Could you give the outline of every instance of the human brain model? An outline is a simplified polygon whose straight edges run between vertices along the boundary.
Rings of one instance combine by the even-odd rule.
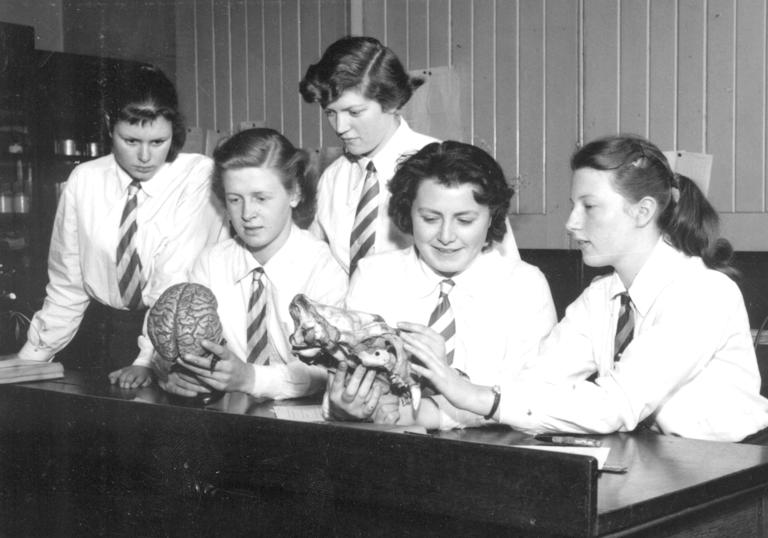
[[[203,339],[219,343],[222,337],[222,327],[217,311],[217,302],[213,292],[204,285],[192,283],[181,283],[169,287],[158,299],[149,311],[147,323],[147,328],[150,340],[161,358],[160,367],[167,373],[176,361],[187,353],[205,357],[209,352],[200,345]]]

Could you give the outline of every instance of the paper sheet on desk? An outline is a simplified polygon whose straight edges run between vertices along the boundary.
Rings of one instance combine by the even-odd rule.
[[[274,405],[273,409],[277,418],[281,419],[304,422],[323,422],[324,420],[322,413],[322,405]]]
[[[322,415],[322,405],[298,405],[294,406],[282,405],[274,405],[273,409],[277,418],[281,419],[305,422],[326,422]],[[427,435],[427,431],[424,427],[416,425],[410,425],[406,426],[382,424],[376,424],[368,422],[329,422],[327,423],[350,428],[401,433],[409,433]]]
[[[545,445],[511,445],[517,448],[524,448],[558,452],[591,456],[596,458],[598,463],[598,469],[602,469],[606,461],[610,451],[610,447],[585,447],[565,446],[559,445],[555,446]]]

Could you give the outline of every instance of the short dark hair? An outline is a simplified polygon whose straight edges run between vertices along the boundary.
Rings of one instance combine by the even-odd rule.
[[[178,98],[174,85],[161,70],[151,65],[139,64],[118,71],[113,79],[108,82],[107,94],[104,105],[107,126],[111,135],[117,122],[124,121],[133,125],[138,124],[142,125],[162,116],[172,124],[172,137],[170,150],[166,158],[167,162],[173,162],[186,141],[186,127],[182,116],[178,109]]]
[[[316,203],[316,171],[310,164],[310,156],[305,150],[296,148],[287,138],[277,131],[269,128],[255,128],[242,131],[220,142],[213,154],[214,166],[212,186],[214,193],[223,202],[225,197],[223,182],[224,171],[245,168],[268,168],[277,172],[286,190],[290,192],[298,190],[301,200],[293,210],[293,221],[302,228],[307,227],[313,219]]]
[[[389,204],[389,214],[396,226],[404,233],[412,235],[413,229],[411,210],[420,184],[424,179],[433,178],[440,184],[447,186],[458,186],[464,184],[471,184],[475,186],[474,198],[480,204],[490,208],[491,222],[487,236],[487,241],[501,241],[506,233],[506,220],[514,190],[507,181],[502,169],[492,156],[480,148],[473,145],[455,141],[432,142],[400,163],[396,172],[389,184],[389,189],[392,195]]]
[[[329,46],[319,61],[308,68],[299,86],[300,92],[305,101],[311,103],[317,102],[324,108],[339,98],[344,91],[351,89],[359,89],[363,96],[379,103],[384,111],[389,111],[399,109],[406,104],[411,97],[414,90],[424,83],[423,79],[409,76],[395,53],[375,38],[362,36],[354,37],[348,36],[338,40]]]

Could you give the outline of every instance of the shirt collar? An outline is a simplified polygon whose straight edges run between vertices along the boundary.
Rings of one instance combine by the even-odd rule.
[[[235,237],[234,240],[240,248],[242,254],[236,260],[232,267],[232,274],[233,282],[236,283],[246,278],[251,278],[251,274],[257,267],[262,267],[266,276],[284,274],[291,271],[293,266],[297,263],[300,263],[302,258],[300,245],[296,234],[301,233],[296,225],[292,223],[290,234],[284,245],[262,266],[254,257],[241,241],[239,238]]]
[[[400,116],[399,119],[400,123],[397,129],[386,143],[372,158],[364,157],[354,159],[347,155],[352,165],[358,168],[357,180],[353,183],[358,186],[363,180],[365,176],[365,169],[369,162],[373,161],[378,178],[390,178],[394,175],[395,169],[401,157],[410,152],[412,148],[411,140],[413,132],[407,123],[405,119]]]
[[[141,190],[147,195],[151,197],[161,195],[165,183],[162,178],[167,174],[170,166],[167,162],[162,165],[151,179],[141,182]],[[125,195],[130,185],[133,181],[132,177],[120,167],[116,160],[114,162],[120,190],[121,194]]]
[[[461,294],[469,297],[473,296],[473,290],[482,289],[489,273],[486,268],[497,263],[501,256],[497,249],[490,248],[480,253],[464,271],[449,278],[456,284],[453,293],[457,290]],[[425,297],[436,293],[440,286],[440,282],[447,278],[434,272],[419,256],[415,247],[411,245],[409,255],[414,257],[419,268],[417,275],[411,282],[413,289],[412,296]]]
[[[649,257],[636,276],[628,291],[635,309],[641,316],[645,316],[659,295],[676,276],[676,267],[686,260],[687,256],[668,244],[662,236],[652,251]],[[624,286],[616,273],[614,271],[610,288],[611,298],[624,291]]]

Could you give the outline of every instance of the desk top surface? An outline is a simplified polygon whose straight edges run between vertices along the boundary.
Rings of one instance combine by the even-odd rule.
[[[768,484],[768,447],[694,440],[643,432],[602,436],[603,445],[611,448],[607,463],[629,468],[625,474],[599,473],[597,481],[597,517],[601,532],[621,528],[624,521],[634,518],[638,511],[645,511],[655,517],[661,517],[665,511],[685,509],[693,504],[707,502],[717,495],[727,495]],[[106,380],[90,379],[79,374],[68,372],[64,379],[23,384],[14,387],[100,398],[124,400],[165,407],[188,408],[190,413],[219,413],[276,419],[273,410],[274,402],[256,399],[240,394],[231,394],[207,407],[170,396],[155,387],[129,391],[110,386]],[[534,443],[531,437],[505,427],[493,427],[428,433],[434,441],[447,440],[500,447]],[[306,405],[317,400],[279,401],[280,405]],[[348,428],[343,423],[329,427]]]

